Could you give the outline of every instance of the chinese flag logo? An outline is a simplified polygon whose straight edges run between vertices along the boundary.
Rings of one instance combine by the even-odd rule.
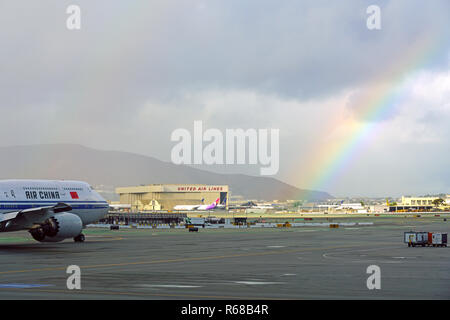
[[[70,192],[71,198],[74,199],[79,199],[79,197],[77,193],[78,192]]]

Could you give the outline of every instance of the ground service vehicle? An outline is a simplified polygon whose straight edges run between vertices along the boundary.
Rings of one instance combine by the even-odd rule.
[[[404,242],[408,244],[408,247],[422,246],[423,247],[427,246],[440,247],[447,247],[447,233],[435,232],[422,232],[410,231],[404,233]]]

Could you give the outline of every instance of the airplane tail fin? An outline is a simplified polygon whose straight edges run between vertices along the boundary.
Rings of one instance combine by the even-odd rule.
[[[216,205],[218,205],[220,200],[220,198],[217,198],[215,202]]]

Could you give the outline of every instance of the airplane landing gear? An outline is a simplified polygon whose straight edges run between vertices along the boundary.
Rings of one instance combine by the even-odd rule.
[[[82,234],[78,235],[77,237],[73,238],[75,242],[84,242],[85,240],[85,236]]]

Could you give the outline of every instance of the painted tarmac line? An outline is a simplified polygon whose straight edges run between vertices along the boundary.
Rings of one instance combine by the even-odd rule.
[[[89,240],[89,242],[102,242],[113,241],[117,241],[124,240],[124,238],[122,237],[116,237],[112,238],[113,237],[101,240]],[[85,237],[88,239],[91,237]]]
[[[187,258],[169,259],[148,261],[130,262],[125,263],[105,264],[94,265],[80,266],[81,269],[107,268],[116,267],[123,267],[127,266],[146,265],[168,263],[188,262],[197,261],[217,260],[230,258],[247,257],[271,255],[284,254],[303,252],[338,249],[353,248],[361,247],[363,245],[355,245],[351,246],[342,246],[313,248],[309,248],[285,250],[250,253],[235,254],[215,256],[197,257]],[[67,266],[55,267],[20,270],[1,271],[0,275],[5,274],[12,274],[25,273],[51,271],[66,270]]]
[[[33,284],[15,283],[8,283],[4,284],[0,284],[0,289],[8,289],[12,288],[17,289],[26,289],[30,288],[47,287],[53,286],[55,285],[45,284]]]
[[[159,297],[165,297],[190,298],[209,299],[244,300],[299,300],[297,299],[274,298],[272,297],[253,297],[231,296],[202,295],[188,294],[159,293],[137,292],[129,292],[109,291],[105,291],[75,290],[57,290],[47,289],[49,290],[41,289],[30,289],[26,292],[57,293],[87,295],[91,294],[96,295],[126,296],[140,296],[144,297],[148,296]],[[11,291],[17,291],[18,289],[14,288],[4,289],[0,289],[0,293],[10,290]]]
[[[0,238],[0,245],[5,244],[11,245],[15,243],[20,244],[18,243],[22,244],[26,242],[30,242],[35,245],[39,245],[41,243],[36,242],[32,239],[24,238]],[[89,240],[88,243],[95,242],[99,242],[118,241],[123,240],[126,238],[120,237],[115,237],[95,236],[88,236],[90,235],[86,236],[86,239]],[[67,243],[69,242],[64,242]]]
[[[343,259],[343,257],[334,257],[330,255],[333,255],[345,253],[359,252],[364,251],[362,252],[369,251],[376,251],[386,249],[394,248],[398,248],[397,246],[393,247],[393,246],[389,247],[379,247],[366,249],[352,250],[347,250],[343,251],[326,253],[322,254],[323,258],[328,259]]]
[[[164,285],[143,284],[139,284],[141,285],[137,285],[137,287],[141,287],[156,288],[182,288],[180,289],[189,288],[201,288],[204,286],[186,285],[176,285],[172,284]]]
[[[232,281],[237,284],[254,285],[266,285],[281,284],[285,284],[285,282],[272,282],[254,281]]]

